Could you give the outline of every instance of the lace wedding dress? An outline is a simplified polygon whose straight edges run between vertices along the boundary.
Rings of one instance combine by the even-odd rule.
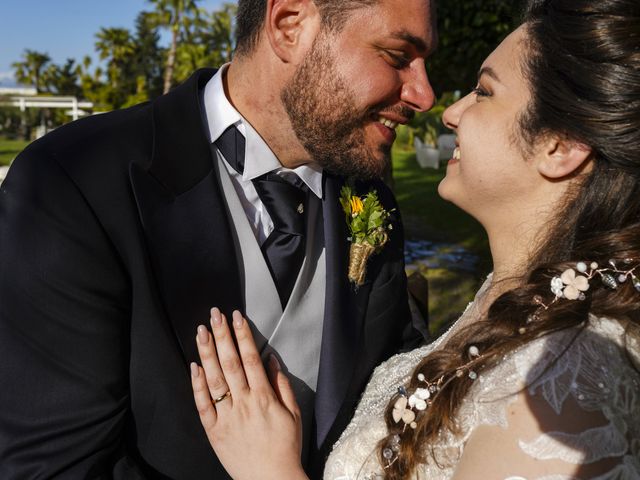
[[[479,376],[457,414],[459,433],[442,432],[433,449],[437,462],[429,458],[428,464],[419,466],[414,478],[437,480],[459,477],[510,480],[569,480],[591,478],[614,480],[640,479],[640,375],[632,364],[640,365],[640,345],[631,342],[618,321],[591,316],[586,327],[558,332],[532,342],[506,357],[500,364]],[[452,328],[435,342],[408,353],[396,355],[375,370],[351,422],[334,447],[325,468],[325,480],[371,480],[382,478],[383,470],[377,459],[377,443],[388,434],[382,414],[399,386],[406,385],[416,364],[454,331],[477,315],[473,302]],[[488,284],[489,279],[478,294],[477,299]]]

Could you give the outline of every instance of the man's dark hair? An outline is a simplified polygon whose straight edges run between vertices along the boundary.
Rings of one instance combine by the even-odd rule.
[[[236,25],[236,55],[249,54],[257,43],[265,19],[267,0],[239,0]],[[323,27],[336,31],[340,30],[348,17],[347,13],[356,9],[376,4],[379,0],[312,0],[320,11]]]

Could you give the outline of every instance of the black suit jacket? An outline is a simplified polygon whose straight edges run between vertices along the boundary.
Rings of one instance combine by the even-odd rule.
[[[149,103],[72,123],[33,143],[17,158],[0,190],[0,382],[0,478],[169,478],[184,479],[227,478],[206,440],[192,400],[188,363],[197,359],[194,341],[196,326],[207,321],[209,308],[216,305],[228,313],[243,306],[238,267],[229,222],[204,125],[198,93],[214,72],[204,69],[169,94]],[[399,349],[420,340],[410,324],[404,271],[402,230],[397,215],[390,243],[370,262],[367,283],[356,291],[347,281],[348,237],[338,198],[343,179],[326,174],[323,204],[327,267],[326,306],[317,395],[312,474],[319,477],[325,456],[349,419],[373,367]],[[376,188],[387,208],[395,208],[393,197],[381,182],[360,185],[365,189]]]

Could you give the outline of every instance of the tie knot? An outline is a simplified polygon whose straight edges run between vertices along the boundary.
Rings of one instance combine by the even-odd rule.
[[[286,305],[293,289],[305,255],[305,213],[308,194],[308,188],[294,172],[284,173],[286,180],[273,172],[270,172],[252,180],[257,193],[273,222],[274,229],[261,247],[267,264],[274,279],[283,310]],[[240,174],[244,173],[245,140],[243,135],[232,125],[215,142],[216,147],[231,166]]]
[[[308,187],[300,180],[296,177],[298,185],[293,184],[274,173],[271,172],[254,179],[254,185],[273,222],[275,230],[282,232],[298,235],[305,235],[305,220],[306,200],[308,192]]]
[[[240,133],[236,127],[232,125],[226,129],[214,143],[219,151],[220,151],[229,165],[240,174],[242,174],[244,170],[245,142],[244,136]]]

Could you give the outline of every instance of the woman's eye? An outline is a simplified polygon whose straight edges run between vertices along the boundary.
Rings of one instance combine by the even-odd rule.
[[[476,86],[472,91],[472,93],[476,95],[478,97],[487,97],[491,96],[489,92],[484,89],[480,86]]]

